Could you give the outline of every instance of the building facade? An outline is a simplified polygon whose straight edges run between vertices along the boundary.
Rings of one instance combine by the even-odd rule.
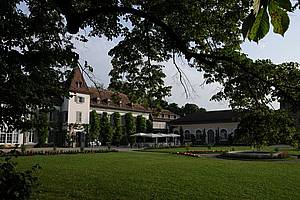
[[[238,123],[237,113],[231,110],[224,110],[220,111],[216,111],[200,112],[191,114],[170,122],[170,125],[174,133],[183,135],[183,143],[206,144],[212,145],[215,144],[226,144],[230,139],[233,135],[238,126],[239,122]]]
[[[151,118],[152,116],[153,126],[153,132],[156,133],[169,133],[171,132],[170,127],[169,125],[172,120],[176,120],[176,119],[180,118],[180,115],[178,115],[168,110],[163,109],[158,113],[152,113]]]
[[[49,122],[50,126],[49,131],[49,135],[47,143],[58,146],[79,146],[81,138],[86,132],[89,121],[90,113],[93,109],[100,115],[106,112],[110,116],[116,112],[120,113],[123,124],[124,122],[124,117],[126,113],[132,113],[133,117],[142,116],[146,119],[152,119],[153,129],[156,132],[168,132],[167,122],[178,117],[178,115],[164,109],[160,115],[153,114],[153,111],[139,104],[135,104],[130,101],[127,95],[106,90],[89,87],[88,86],[79,68],[75,68],[72,73],[71,79],[67,82],[66,86],[69,90],[69,97],[65,97],[61,99],[49,114]],[[34,131],[30,132],[22,133],[18,131],[14,131],[11,133],[0,132],[0,145],[13,146],[17,144],[36,145],[38,140],[37,135]]]

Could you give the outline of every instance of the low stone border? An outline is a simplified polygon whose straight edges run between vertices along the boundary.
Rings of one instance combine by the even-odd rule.
[[[240,159],[238,158],[245,159],[281,159],[289,157],[288,152],[268,152],[250,151],[229,151],[231,152],[226,152],[222,154],[222,157],[233,158]]]

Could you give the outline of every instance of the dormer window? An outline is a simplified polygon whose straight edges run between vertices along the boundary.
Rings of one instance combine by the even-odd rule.
[[[101,102],[101,98],[97,97],[96,100],[96,101],[99,105]]]
[[[81,88],[82,86],[82,82],[78,81],[76,83],[77,88]]]
[[[133,107],[133,103],[131,102],[127,104],[128,106]]]
[[[103,98],[102,102],[108,104],[110,104],[111,100],[108,98],[104,99]]]

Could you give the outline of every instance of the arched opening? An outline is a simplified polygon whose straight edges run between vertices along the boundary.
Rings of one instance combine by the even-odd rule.
[[[208,143],[209,144],[213,144],[214,142],[214,138],[215,140],[214,135],[214,131],[210,129],[210,130],[207,131]]]
[[[228,140],[228,131],[225,129],[221,129],[220,134],[220,140]]]

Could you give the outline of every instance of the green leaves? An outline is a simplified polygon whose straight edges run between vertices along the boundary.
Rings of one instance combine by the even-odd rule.
[[[248,37],[250,41],[252,40],[256,42],[257,42],[265,36],[269,31],[270,26],[269,23],[269,17],[267,11],[265,7],[264,7],[259,10],[259,11],[248,35]]]
[[[242,32],[244,39],[247,37],[248,37],[248,35],[253,25],[255,20],[255,16],[253,12],[253,10],[251,10],[251,12],[245,19],[242,26]]]
[[[244,20],[242,28],[242,32],[244,39],[247,38],[251,41],[257,42],[261,39],[268,33],[270,24],[269,15],[271,19],[271,23],[273,27],[273,32],[280,34],[284,37],[284,33],[288,30],[290,20],[287,13],[292,11],[292,5],[290,0],[268,0],[270,1],[262,0],[254,0],[251,12]]]
[[[282,8],[281,6],[285,7],[290,10],[290,6],[283,3],[284,0],[278,0],[278,2],[273,0],[274,1],[270,1],[270,3],[268,7],[268,10],[271,17],[271,22],[273,26],[273,29],[274,33],[278,33],[284,36],[284,34],[288,28],[289,26],[289,18],[287,14]],[[280,1],[281,3],[281,4],[279,3]]]
[[[279,7],[281,7],[281,8],[286,10],[290,12],[292,11],[292,5],[290,1],[291,0],[276,0],[274,1],[274,0],[270,2],[277,2]]]

